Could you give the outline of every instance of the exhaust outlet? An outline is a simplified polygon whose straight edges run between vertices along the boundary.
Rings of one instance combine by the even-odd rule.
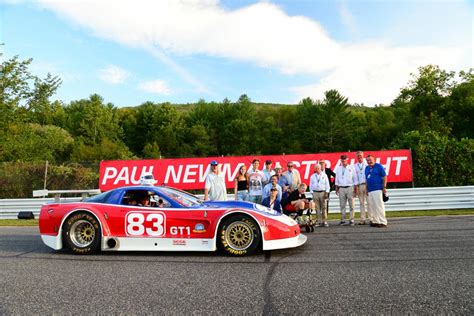
[[[113,249],[117,247],[118,245],[118,240],[116,238],[112,237],[107,240],[107,244],[108,248]]]

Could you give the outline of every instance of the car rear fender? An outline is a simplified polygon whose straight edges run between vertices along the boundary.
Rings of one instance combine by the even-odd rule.
[[[110,235],[110,230],[106,219],[103,214],[92,208],[90,209],[81,208],[77,208],[73,210],[72,210],[63,217],[58,234],[60,246],[60,249],[64,248],[63,247],[63,239],[62,241],[64,223],[68,220],[67,219],[76,213],[81,212],[85,212],[90,214],[95,217],[98,221],[101,229],[101,237],[108,236]],[[102,238],[102,242],[104,242],[104,238]]]

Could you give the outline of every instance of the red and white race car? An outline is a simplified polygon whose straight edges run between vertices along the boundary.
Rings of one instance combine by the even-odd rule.
[[[77,254],[90,254],[99,250],[106,251],[213,251],[220,249],[229,254],[239,256],[252,253],[259,249],[270,250],[297,247],[304,244],[308,238],[300,232],[299,225],[292,219],[263,206],[248,202],[230,201],[220,201],[204,202],[195,196],[183,191],[163,186],[136,186],[118,188],[89,198],[82,202],[44,205],[41,209],[39,220],[40,233],[44,244],[56,250],[67,248]]]

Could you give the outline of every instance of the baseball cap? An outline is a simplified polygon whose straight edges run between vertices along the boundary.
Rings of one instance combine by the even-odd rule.
[[[347,155],[344,154],[340,156],[340,159],[343,160],[348,158]]]
[[[267,160],[266,159],[265,164],[271,164],[272,162],[272,160]]]
[[[210,165],[218,165],[218,162],[216,160],[212,160],[210,163]]]

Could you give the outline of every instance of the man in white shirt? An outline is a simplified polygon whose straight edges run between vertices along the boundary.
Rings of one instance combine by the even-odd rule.
[[[275,173],[275,172],[272,168],[272,164],[273,164],[272,160],[266,160],[265,165],[265,169],[263,169],[263,176],[262,183],[264,186],[268,184],[270,181],[271,175],[272,177]]]
[[[248,193],[249,201],[256,203],[261,203],[262,201],[263,187],[262,183],[263,175],[263,171],[258,170],[259,164],[259,160],[255,158],[252,162],[252,167],[248,170],[247,174],[249,185]]]
[[[350,214],[350,218],[349,225],[354,227],[354,196],[358,194],[357,179],[356,173],[352,166],[348,164],[348,160],[346,155],[341,155],[340,159],[342,164],[336,169],[336,178],[335,182],[336,188],[336,193],[339,197],[341,214],[342,215],[340,225],[344,225],[346,218],[346,208],[347,202],[349,202]]]
[[[367,195],[366,183],[365,170],[368,165],[364,158],[364,153],[361,151],[357,151],[356,156],[357,162],[354,166],[356,172],[357,180],[358,193],[357,195],[359,199],[360,209],[360,220],[359,225],[366,225],[366,219],[373,221],[369,213],[368,215],[368,208],[366,208],[366,193]]]
[[[206,177],[204,195],[204,200],[217,201],[227,201],[227,194],[225,180],[224,175],[220,171],[218,167],[218,162],[214,159],[210,164],[210,171]]]
[[[315,173],[311,176],[310,181],[310,192],[312,193],[313,199],[317,213],[318,219],[321,224],[320,226],[328,227],[327,219],[326,200],[328,198],[330,190],[330,186],[328,178],[326,174],[321,171],[321,165],[317,163],[314,167]]]

